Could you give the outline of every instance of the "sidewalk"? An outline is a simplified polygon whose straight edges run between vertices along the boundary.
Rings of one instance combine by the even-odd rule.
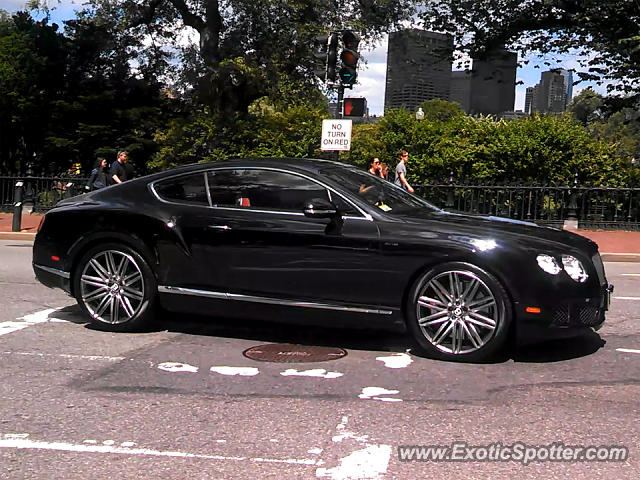
[[[640,232],[630,231],[600,231],[578,230],[574,232],[587,237],[594,241],[599,245],[599,249],[604,261],[636,262],[640,262]],[[13,214],[0,212],[0,239],[25,240],[33,240],[42,216],[41,214],[30,214],[24,213],[22,217],[21,228],[21,232],[12,232]]]

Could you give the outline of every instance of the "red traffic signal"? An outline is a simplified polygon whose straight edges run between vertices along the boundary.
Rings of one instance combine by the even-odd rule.
[[[344,98],[344,117],[363,117],[366,113],[367,103],[365,98]]]
[[[350,86],[355,83],[357,76],[357,64],[360,56],[357,52],[358,44],[359,46],[360,37],[352,31],[344,31],[342,37],[344,48],[340,55],[342,66],[339,73],[341,84]]]

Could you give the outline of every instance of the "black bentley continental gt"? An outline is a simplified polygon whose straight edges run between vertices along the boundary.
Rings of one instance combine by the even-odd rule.
[[[505,344],[512,333],[520,344],[556,334],[568,336],[603,325],[611,291],[596,243],[572,233],[507,219],[456,214],[444,211],[378,177],[339,162],[305,159],[236,159],[218,162],[194,164],[155,174],[62,201],[45,216],[33,246],[33,265],[37,279],[47,286],[62,288],[75,298],[94,326],[111,331],[134,331],[153,321],[157,308],[216,316],[235,316],[333,326],[408,329],[425,353],[443,359],[483,360]]]

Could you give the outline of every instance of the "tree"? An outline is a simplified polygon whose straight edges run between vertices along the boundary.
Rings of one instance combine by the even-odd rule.
[[[562,54],[579,52],[585,54],[582,66],[585,70],[577,73],[581,80],[593,80],[597,82],[614,81],[606,88],[626,94],[636,93],[640,79],[640,3],[636,0],[422,0],[420,14],[427,28],[450,33],[454,36],[459,47],[476,55],[506,44],[523,52],[552,53]],[[555,66],[550,62],[545,62],[549,68]]]
[[[249,105],[257,99],[278,91],[283,78],[301,80],[314,85],[312,46],[314,35],[332,29],[350,28],[370,37],[376,37],[411,14],[411,0],[364,0],[350,3],[339,10],[340,1],[324,0],[311,2],[298,0],[269,0],[257,2],[240,0],[91,0],[97,16],[111,19],[126,29],[148,39],[147,44],[155,45],[168,44],[174,52],[181,52],[182,80],[186,87],[197,87],[198,101],[211,107],[212,111],[247,113]],[[185,26],[196,32],[197,44],[184,41]]]
[[[603,96],[588,88],[581,91],[577,96],[573,98],[568,108],[568,110],[578,122],[585,126],[596,121],[602,120],[604,117],[603,107],[605,102]]]

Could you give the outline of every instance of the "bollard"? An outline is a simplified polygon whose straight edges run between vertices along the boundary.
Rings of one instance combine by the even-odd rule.
[[[22,199],[23,181],[17,181],[15,185],[14,196],[14,208],[13,215],[12,232],[21,232],[21,221],[23,206]]]

